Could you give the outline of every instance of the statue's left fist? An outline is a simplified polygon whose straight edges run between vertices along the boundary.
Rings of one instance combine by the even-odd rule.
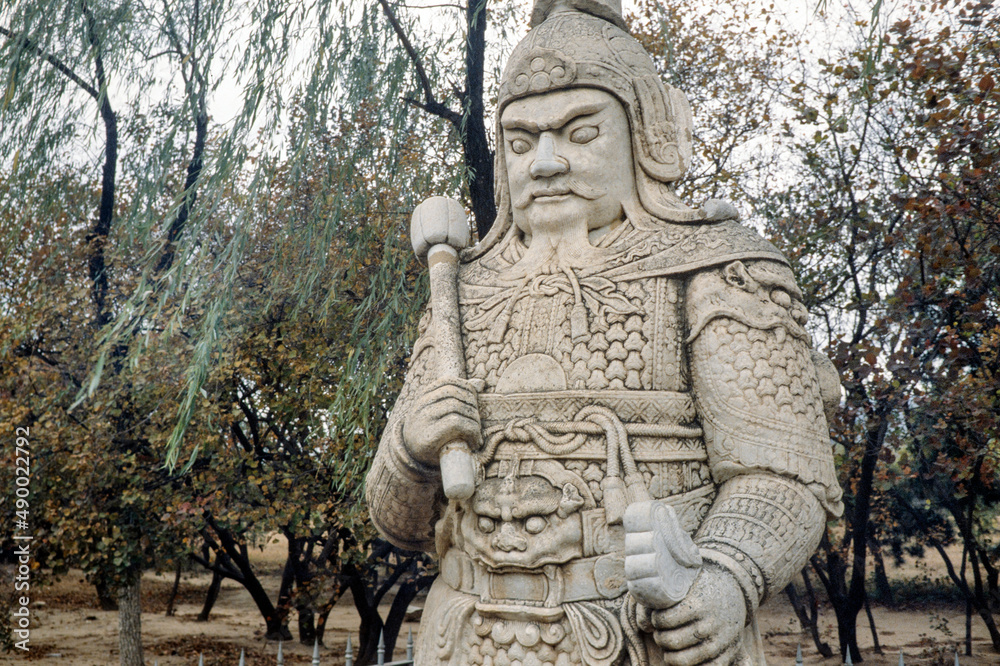
[[[730,666],[738,656],[743,631],[747,621],[746,604],[742,590],[733,575],[714,562],[706,562],[685,599],[666,610],[650,610],[640,605],[639,625],[652,630],[655,642],[663,649],[663,663],[669,666],[694,666],[704,664],[715,666]]]

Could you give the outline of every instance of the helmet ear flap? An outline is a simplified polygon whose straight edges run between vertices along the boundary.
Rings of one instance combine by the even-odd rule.
[[[684,203],[676,194],[671,185],[650,177],[646,172],[639,168],[636,172],[636,187],[641,210],[629,215],[637,227],[645,228],[643,212],[655,218],[672,222],[687,223],[703,221],[706,217],[705,212],[699,208],[692,208]],[[654,223],[649,229],[657,227]]]
[[[694,222],[704,219],[704,212],[690,207],[683,203],[673,190],[672,183],[682,178],[691,162],[693,151],[692,117],[688,100],[682,92],[653,77],[638,77],[632,81],[636,103],[626,105],[632,127],[632,134],[636,187],[640,204],[646,212],[657,218],[678,222]]]
[[[654,179],[663,182],[672,182],[682,178],[691,162],[693,153],[692,142],[692,120],[690,107],[686,97],[680,90],[664,85],[658,78],[643,77],[632,80],[636,103],[634,108],[629,108],[632,123],[633,147],[638,162],[644,172]]]
[[[494,184],[494,197],[497,210],[497,215],[491,228],[484,238],[478,239],[478,243],[473,246],[462,251],[460,256],[463,262],[469,261],[483,254],[509,232],[513,226],[511,205],[507,169],[504,151],[503,131],[500,122],[501,109],[497,111],[495,127]]]

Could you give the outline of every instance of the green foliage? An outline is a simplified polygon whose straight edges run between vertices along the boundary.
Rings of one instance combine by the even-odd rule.
[[[244,549],[267,533],[349,535],[350,548],[334,550],[333,564],[361,560],[373,532],[359,502],[361,481],[404,369],[423,287],[405,235],[408,212],[425,193],[457,193],[462,175],[445,126],[392,101],[412,93],[410,62],[381,14],[372,7],[337,3],[96,1],[20,3],[0,9],[0,68],[4,91],[0,122],[0,173],[0,247],[6,268],[0,282],[1,431],[25,424],[40,434],[32,492],[39,565],[49,571],[80,567],[98,584],[128,585],[136,571],[200,551],[205,537],[224,533]]]

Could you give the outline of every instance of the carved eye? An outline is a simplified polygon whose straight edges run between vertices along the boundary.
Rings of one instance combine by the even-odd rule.
[[[575,143],[581,144],[585,144],[597,138],[599,131],[596,126],[583,126],[573,130],[570,136],[570,140]]]
[[[790,308],[792,303],[791,298],[788,292],[782,289],[774,289],[770,294],[771,301],[784,308]]]
[[[486,533],[490,533],[494,531],[495,527],[495,522],[491,519],[487,517],[479,517],[479,528],[482,532]]]
[[[519,138],[514,138],[510,143],[511,150],[516,154],[523,154],[530,150],[530,144],[526,140]]]
[[[531,516],[525,522],[525,530],[531,534],[537,534],[544,530],[547,524],[545,519],[539,516]]]

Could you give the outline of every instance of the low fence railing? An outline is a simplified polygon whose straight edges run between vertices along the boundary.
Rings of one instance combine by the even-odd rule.
[[[413,666],[414,644],[412,631],[409,631],[406,646],[406,656],[405,660],[386,662],[384,637],[381,632],[377,649],[377,666]],[[349,633],[344,654],[345,666],[354,666],[354,653],[351,635]],[[311,666],[322,666],[318,641],[314,645]],[[277,647],[276,666],[284,666],[283,645],[280,641]],[[804,666],[801,643],[797,649],[794,666]],[[241,651],[238,666],[246,666],[245,657],[245,652]],[[901,651],[898,656],[898,666],[905,666],[904,655]],[[954,666],[961,666],[958,650],[954,654]],[[854,666],[850,653],[842,666]],[[198,666],[204,666],[204,656],[199,656]],[[770,660],[773,666],[778,666],[777,660]],[[154,662],[154,666],[158,666],[158,663]]]
[[[414,643],[412,630],[408,632],[406,647],[406,658],[402,660],[386,662],[384,635],[381,631],[377,648],[377,666],[413,666]],[[349,634],[344,654],[344,660],[345,666],[354,666],[354,653],[351,634]],[[318,640],[314,645],[311,666],[322,666]],[[285,666],[283,650],[283,644],[280,640],[277,647],[276,666]],[[246,666],[245,650],[241,650],[238,666]],[[204,666],[204,655],[199,656],[198,666]],[[158,666],[158,662],[154,660],[154,666]]]

